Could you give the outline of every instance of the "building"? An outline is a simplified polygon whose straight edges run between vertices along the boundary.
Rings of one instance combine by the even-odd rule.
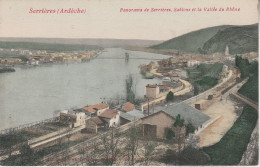
[[[120,124],[122,125],[130,122],[136,120],[143,118],[144,116],[143,112],[142,112],[138,110],[134,109],[134,110],[128,112],[124,112],[120,111]]]
[[[187,62],[187,66],[190,67],[194,67],[200,65],[200,61],[194,60],[190,60]]]
[[[225,52],[225,56],[229,56],[230,54],[229,53],[229,49],[228,45],[226,45]]]
[[[106,122],[108,127],[115,127],[119,125],[120,125],[120,112],[117,110],[106,109],[106,110],[99,115],[98,116],[98,117]]]
[[[70,123],[70,127],[75,128],[73,127],[78,127],[85,124],[85,122],[86,116],[84,112],[80,112],[67,110],[64,110],[60,112],[60,121],[63,122],[68,122]]]
[[[92,117],[98,116],[103,112],[108,109],[109,109],[109,105],[108,105],[104,103],[98,103],[100,104],[90,105],[92,106],[87,106],[83,108],[86,112],[86,115],[90,115]]]
[[[183,120],[184,118],[184,123],[186,126],[189,122],[190,123],[196,128],[195,133],[199,132],[201,130],[206,127],[210,120],[210,117],[202,113],[201,112],[185,103],[182,103],[184,102],[173,105],[171,105],[164,109],[160,111],[143,118],[141,118],[142,122],[143,136],[152,138],[165,139],[167,133],[169,129],[176,131],[176,129],[174,129],[172,125],[173,125],[178,114],[179,115],[180,115]],[[185,126],[182,130],[181,134],[185,134]]]
[[[152,98],[154,99],[162,96],[167,94],[168,92],[172,90],[172,87],[165,85],[156,85],[158,84],[152,85],[148,84],[146,87],[146,97],[148,98]]]
[[[104,120],[98,117],[96,117],[94,118],[88,119],[86,122],[86,131],[88,132],[97,134],[98,132],[98,130],[103,129],[105,129],[107,124]]]
[[[187,124],[190,123],[196,128],[195,133],[199,132],[201,129],[205,128],[208,122],[211,121],[210,117],[204,114],[198,110],[183,102],[173,105],[171,105],[162,110],[164,111],[170,115],[174,117],[176,117],[179,113],[184,120],[186,125]]]
[[[159,111],[141,119],[142,121],[142,127],[143,137],[152,138],[162,139],[166,139],[166,135],[169,129],[172,129],[173,125],[175,121],[175,118],[163,111]],[[185,127],[183,127],[182,129],[183,135],[185,132]]]
[[[122,110],[122,111],[127,112],[133,111],[135,109],[135,105],[129,102],[128,102],[124,104],[123,103]]]

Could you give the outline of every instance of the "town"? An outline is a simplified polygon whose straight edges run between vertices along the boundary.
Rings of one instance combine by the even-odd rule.
[[[127,93],[125,100],[115,103],[105,100],[97,104],[86,105],[76,109],[63,109],[55,117],[45,120],[12,128],[1,130],[1,142],[6,143],[2,147],[0,160],[2,164],[9,164],[17,156],[21,158],[28,154],[33,158],[27,161],[19,160],[19,164],[48,165],[163,165],[168,163],[179,164],[210,164],[210,160],[200,148],[209,147],[219,142],[231,127],[238,117],[235,113],[241,114],[245,103],[258,111],[258,104],[237,92],[248,81],[248,77],[244,76],[238,61],[248,60],[252,63],[258,61],[257,53],[253,53],[237,55],[230,55],[228,45],[223,53],[218,53],[213,55],[177,54],[159,61],[154,61],[140,67],[140,72],[145,79],[159,78],[162,83],[148,84],[144,87],[145,93],[144,98],[135,100],[131,74],[126,81]],[[1,49],[2,52],[24,55],[29,59],[25,61],[18,59],[2,59],[1,63],[5,65],[21,64],[38,65],[42,63],[87,60],[97,54],[97,51],[65,53],[48,53],[44,51],[35,52],[27,50]],[[131,62],[131,54],[125,53],[125,63]],[[190,156],[194,156],[194,160],[187,160]],[[256,142],[255,136],[252,136],[252,142]]]
[[[63,63],[76,62],[82,62],[87,61],[101,53],[101,50],[76,51],[69,51],[61,52],[45,50],[27,50],[29,49],[0,48],[0,66],[3,67],[11,67],[19,65],[36,66],[43,64]]]

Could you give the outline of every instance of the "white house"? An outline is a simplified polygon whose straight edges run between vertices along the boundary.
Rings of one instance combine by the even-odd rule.
[[[70,122],[72,127],[77,127],[82,125],[86,123],[85,122],[86,116],[84,112],[80,112],[67,110],[64,110],[60,112],[60,121],[66,122]]]
[[[120,114],[118,110],[114,110],[108,109],[106,110],[99,115],[97,116],[100,117],[102,119],[107,123],[108,127],[115,127],[120,125]]]
[[[187,63],[188,68],[189,67],[192,67],[200,65],[200,61],[194,60],[189,60]]]

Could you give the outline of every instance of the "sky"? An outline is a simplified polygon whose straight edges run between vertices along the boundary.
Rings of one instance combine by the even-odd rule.
[[[0,37],[33,37],[56,38],[101,38],[124,39],[138,39],[161,40],[166,40],[196,30],[203,28],[221,25],[247,25],[257,23],[258,19],[257,0],[83,0],[0,0]],[[227,11],[221,12],[206,12],[202,11],[190,12],[120,12],[121,8],[127,9],[164,8],[170,8],[174,11],[174,8],[202,8],[202,9],[211,7],[222,8],[233,7],[240,8],[240,11],[234,12]],[[61,9],[78,8],[87,10],[85,14],[50,14],[28,13],[32,7],[34,10],[46,8],[56,10]]]

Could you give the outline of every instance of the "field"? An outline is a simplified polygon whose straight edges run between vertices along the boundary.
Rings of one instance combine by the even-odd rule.
[[[211,158],[212,164],[215,165],[237,165],[240,161],[250,139],[252,131],[255,128],[258,117],[258,114],[256,110],[249,106],[245,106],[242,113],[235,123],[233,125],[231,128],[223,137],[219,142],[213,145],[208,147],[204,147],[203,149]]]
[[[194,87],[196,93],[194,94],[200,93],[213,87],[218,83],[219,75],[222,71],[223,65],[222,63],[216,63],[214,64],[202,64],[197,67],[198,68],[192,69],[188,69],[187,71],[188,77],[188,81],[192,83],[193,83]]]

